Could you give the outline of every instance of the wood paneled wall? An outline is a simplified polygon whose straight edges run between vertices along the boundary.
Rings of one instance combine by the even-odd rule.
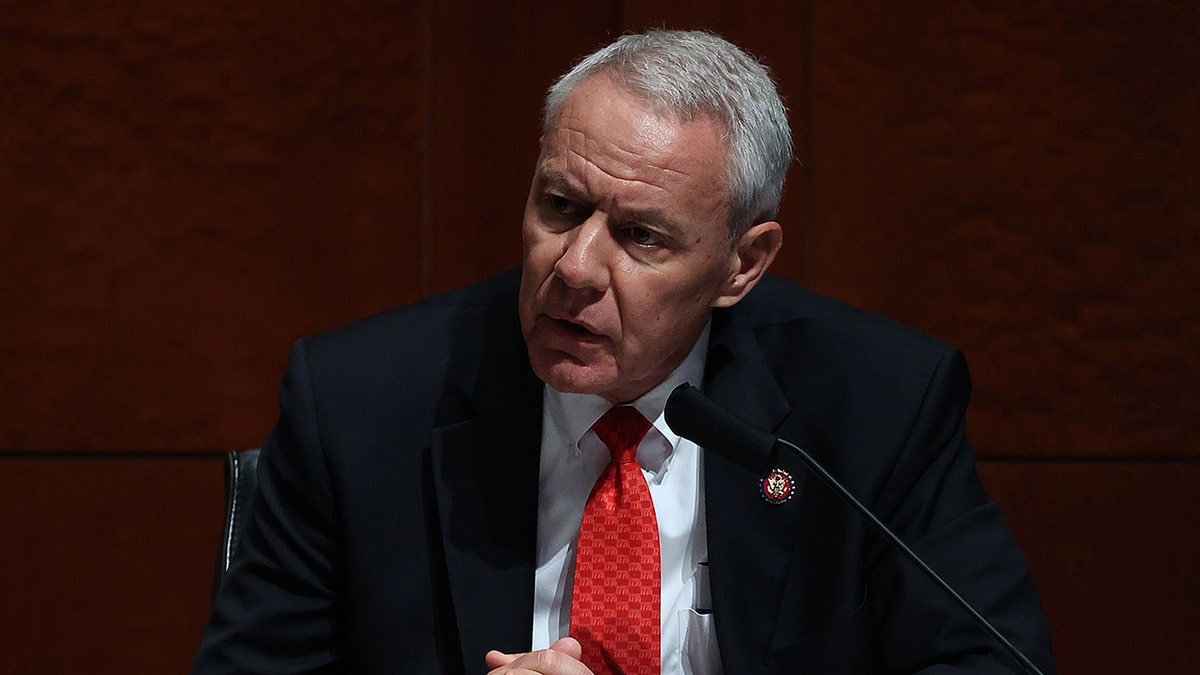
[[[1195,2],[1110,0],[1092,3],[829,0],[671,3],[651,0],[592,2],[348,2],[160,3],[126,0],[99,7],[15,1],[0,14],[0,462],[0,576],[8,587],[0,607],[0,672],[160,673],[184,671],[203,625],[221,507],[221,451],[259,444],[275,415],[274,391],[292,340],[516,265],[519,218],[536,149],[541,92],[568,63],[623,31],[655,26],[717,29],[771,65],[790,106],[799,155],[782,214],[787,236],[778,274],[929,331],[965,350],[976,378],[970,423],[985,479],[1025,548],[1053,626],[1062,672],[1195,672],[1200,662],[1187,641],[1200,596],[1197,488],[1200,465],[1200,12]]]

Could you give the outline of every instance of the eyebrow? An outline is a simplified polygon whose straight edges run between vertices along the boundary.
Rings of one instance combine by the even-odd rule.
[[[563,193],[563,196],[579,201],[583,201],[586,199],[582,192],[574,187],[571,182],[565,174],[556,170],[539,170],[539,179],[548,187]]]
[[[658,209],[649,209],[647,210],[630,210],[625,212],[633,221],[652,226],[657,229],[672,237],[681,237],[684,229]]]
[[[652,226],[673,237],[681,237],[684,229],[659,209],[624,209],[619,212],[624,222],[630,220]],[[582,192],[574,187],[570,179],[561,171],[551,169],[539,171],[539,177],[548,188],[561,192],[564,197],[577,201],[586,202],[591,201]]]

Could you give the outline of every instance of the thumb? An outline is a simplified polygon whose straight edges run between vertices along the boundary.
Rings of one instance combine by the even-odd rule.
[[[577,660],[582,658],[582,647],[577,639],[568,636],[558,640],[550,646],[551,650],[563,653]]]

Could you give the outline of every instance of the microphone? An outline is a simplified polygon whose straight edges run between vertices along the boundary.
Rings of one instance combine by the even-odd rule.
[[[665,408],[666,421],[672,430],[702,447],[711,450],[756,474],[762,474],[770,468],[754,459],[767,456],[778,440],[777,436],[749,425],[713,402],[696,387],[684,383],[675,388],[669,396]]]
[[[746,423],[713,402],[696,387],[686,383],[674,388],[665,406],[666,421],[672,430],[703,448],[714,452],[757,475],[764,475],[769,469],[755,458],[766,458],[776,445],[787,447],[797,454],[806,467],[898,549],[963,609],[989,635],[1015,658],[1028,673],[1044,675],[1030,659],[1006,638],[877,517],[857,499],[831,474],[807,452],[798,446]]]

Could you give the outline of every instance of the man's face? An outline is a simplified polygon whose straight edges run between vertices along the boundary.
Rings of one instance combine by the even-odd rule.
[[[523,225],[524,263],[520,292],[521,323],[533,369],[547,384],[563,392],[599,394],[617,403],[633,400],[658,384],[683,361],[705,326],[713,306],[733,304],[740,264],[737,250],[727,242],[729,197],[726,176],[727,147],[719,125],[710,120],[683,122],[659,117],[643,103],[601,74],[583,83],[570,94],[553,129],[542,139],[541,152],[526,206]]]

